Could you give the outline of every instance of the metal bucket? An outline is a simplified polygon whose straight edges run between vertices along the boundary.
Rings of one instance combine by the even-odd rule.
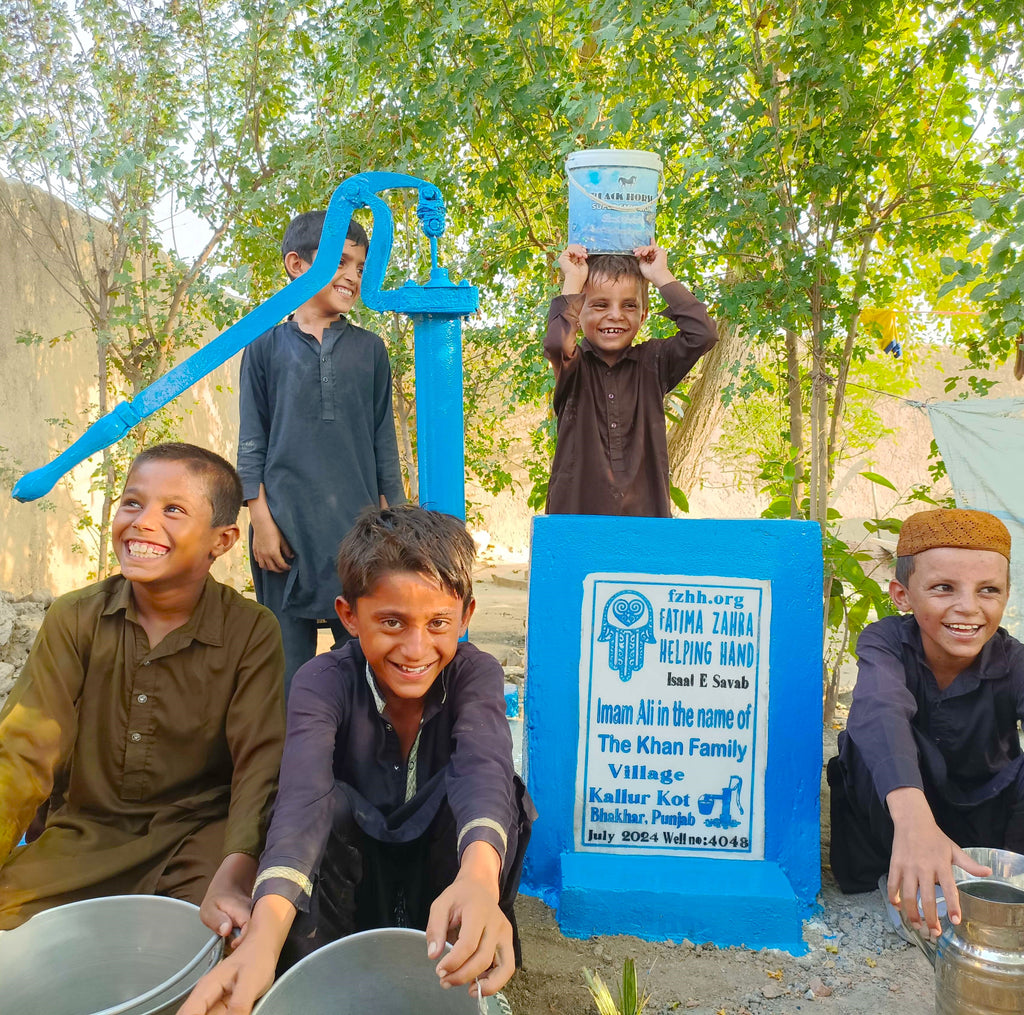
[[[354,1015],[467,1015],[502,1015],[510,1010],[501,995],[485,998],[482,1009],[463,987],[442,990],[435,972],[436,960],[428,959],[426,937],[423,932],[409,929],[383,928],[353,934],[321,948],[292,967],[276,982],[254,1009],[253,1015]]]
[[[154,896],[115,896],[73,903],[41,912],[16,929],[0,934],[0,1011],[49,1015],[173,1015],[199,978],[215,965],[221,954],[221,940],[200,922],[198,907],[184,901]]]
[[[992,868],[992,877],[978,878],[955,866],[954,875],[958,885],[962,915],[960,924],[948,926],[939,940],[935,957],[936,1011],[939,1015],[1007,1015],[1024,1012],[1024,856],[998,849],[970,848],[965,851],[976,861]]]

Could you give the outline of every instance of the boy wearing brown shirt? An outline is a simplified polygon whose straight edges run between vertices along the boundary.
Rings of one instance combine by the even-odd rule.
[[[223,935],[246,923],[267,810],[275,788],[284,737],[281,638],[272,613],[209,577],[210,564],[235,544],[242,487],[233,468],[219,456],[193,445],[165,444],[146,450],[133,461],[111,531],[122,573],[57,599],[49,609],[24,669],[0,716],[0,930],[15,927],[40,910],[82,899],[115,894],[162,894],[200,904],[203,922]],[[48,801],[50,809],[40,836],[14,849],[41,804]]]
[[[557,442],[548,491],[547,514],[606,514],[671,517],[664,398],[717,341],[717,332],[704,307],[668,270],[666,251],[654,245],[637,248],[632,255],[591,255],[580,245],[570,245],[558,259],[564,278],[561,295],[552,300],[543,350],[555,373],[554,409],[557,417]],[[676,323],[678,330],[672,338],[632,344],[648,313],[647,283],[657,284],[668,305],[662,313]],[[576,335],[581,329],[584,339],[577,345]]]

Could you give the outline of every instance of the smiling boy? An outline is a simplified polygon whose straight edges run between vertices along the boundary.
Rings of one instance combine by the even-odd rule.
[[[223,935],[248,921],[248,900],[283,745],[282,654],[278,629],[271,613],[208,576],[211,564],[237,542],[241,488],[233,467],[214,453],[188,444],[164,444],[145,450],[133,461],[112,526],[112,542],[122,573],[57,599],[50,607],[22,673],[0,715],[0,928],[13,928],[41,909],[81,899],[116,894],[162,894],[200,904],[203,921]],[[42,803],[50,801],[44,829],[34,841],[12,850]]]
[[[404,495],[392,409],[392,377],[387,351],[381,338],[346,319],[359,297],[369,241],[363,228],[352,219],[335,278],[290,317],[255,340],[244,352],[240,372],[238,468],[251,523],[250,554],[256,598],[271,609],[280,623],[285,653],[285,694],[296,668],[316,654],[318,621],[328,622],[338,647],[349,638],[333,609],[340,590],[335,568],[337,546],[362,507],[403,503]],[[281,248],[286,274],[293,279],[309,270],[319,247],[325,212],[317,210],[296,216],[286,229]]]
[[[548,489],[548,514],[606,514],[670,517],[671,507],[664,398],[717,341],[717,332],[704,307],[668,270],[666,252],[655,245],[637,248],[632,255],[592,255],[579,245],[570,245],[558,258],[563,274],[562,294],[551,302],[543,349],[555,372],[554,410],[557,417],[557,442]],[[675,322],[678,330],[670,339],[633,343],[648,314],[647,283],[657,284],[668,305],[662,314]],[[577,345],[577,331],[584,335]]]
[[[953,863],[976,875],[992,873],[969,859],[961,847],[986,845],[1024,853],[1024,767],[1017,726],[1024,713],[1024,647],[999,626],[1008,598],[1010,535],[1001,521],[982,511],[941,509],[914,514],[903,523],[898,544],[896,578],[889,584],[892,601],[905,615],[889,617],[868,626],[857,639],[858,675],[846,731],[839,739],[839,756],[828,763],[828,779],[831,789],[831,861],[834,874],[844,892],[870,891],[887,871],[887,897],[918,927],[917,895],[919,890],[926,924],[934,935],[939,934],[934,885],[941,885],[951,919],[958,923],[960,909],[951,869]]]
[[[337,603],[338,616],[357,641],[308,662],[296,675],[288,704],[288,727],[278,798],[256,881],[251,923],[234,953],[200,981],[180,1015],[204,1015],[226,1004],[233,1015],[245,1015],[273,980],[275,970],[350,932],[384,926],[425,928],[429,953],[444,988],[478,981],[483,995],[495,994],[512,974],[517,954],[513,907],[533,810],[512,767],[510,730],[504,713],[503,674],[497,661],[460,639],[474,611],[471,577],[475,546],[460,519],[412,507],[363,512],[339,548],[338,567],[345,594]],[[445,939],[458,929],[452,952],[441,958]]]

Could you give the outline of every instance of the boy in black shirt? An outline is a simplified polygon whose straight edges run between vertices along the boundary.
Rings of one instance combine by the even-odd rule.
[[[413,507],[363,512],[339,549],[339,572],[345,596],[337,601],[338,616],[358,641],[309,662],[297,673],[289,701],[288,730],[277,801],[255,885],[252,921],[236,952],[201,981],[180,1015],[203,1015],[223,1000],[242,1015],[269,986],[283,951],[283,965],[350,932],[382,926],[425,927],[429,954],[445,987],[478,981],[483,995],[495,994],[513,973],[516,955],[513,906],[533,812],[512,766],[510,731],[504,714],[503,673],[495,659],[460,641],[474,610],[470,575],[475,548],[461,520]],[[451,952],[442,958],[445,938],[457,926],[459,935]]]

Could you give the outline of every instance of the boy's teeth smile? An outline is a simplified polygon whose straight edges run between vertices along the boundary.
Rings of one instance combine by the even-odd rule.
[[[424,673],[429,670],[431,664],[427,664],[415,667],[406,666],[401,664],[395,664],[400,671],[408,675],[418,675]]]
[[[956,634],[972,635],[982,630],[983,625],[969,624],[959,624],[952,623],[944,625],[947,629]]]
[[[167,554],[168,548],[157,544],[135,540],[128,540],[127,545],[128,551],[132,556],[154,558],[163,556]]]
[[[344,296],[349,297],[353,296],[354,294],[353,290],[341,285],[337,285],[333,287],[337,292]]]

